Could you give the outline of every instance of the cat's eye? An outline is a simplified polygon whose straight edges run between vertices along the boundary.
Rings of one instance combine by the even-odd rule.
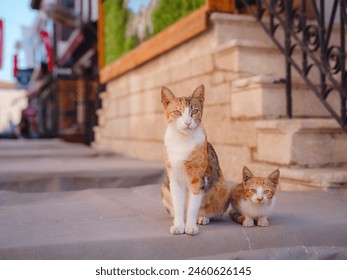
[[[198,114],[199,112],[199,110],[197,109],[193,109],[195,110],[192,110],[191,114],[192,116]]]
[[[172,112],[175,114],[173,115],[180,116],[181,116],[181,112],[177,110],[176,110]]]
[[[257,191],[255,189],[251,189],[252,194],[253,193],[257,193]]]
[[[262,193],[267,194],[271,191],[268,190],[263,190],[265,191]]]

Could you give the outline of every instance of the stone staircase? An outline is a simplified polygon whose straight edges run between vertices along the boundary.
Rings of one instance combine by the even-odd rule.
[[[275,166],[282,166],[281,171],[282,175],[281,188],[287,190],[312,188],[347,187],[347,151],[346,146],[347,140],[347,136],[341,129],[335,120],[326,118],[293,118],[295,119],[272,120],[265,120],[256,122],[256,128],[258,132],[256,157],[253,163],[259,168],[267,169],[266,173]]]
[[[253,35],[252,40],[235,38],[219,46],[215,53],[217,64],[227,70],[239,73],[238,78],[232,82],[230,98],[230,116],[232,120],[254,120],[257,138],[253,155],[250,161],[249,166],[261,174],[267,174],[275,168],[280,167],[281,173],[281,189],[288,190],[303,190],[315,188],[326,188],[347,187],[347,135],[332,117],[312,91],[308,87],[297,73],[293,73],[292,80],[293,119],[288,119],[286,115],[286,103],[285,86],[282,82],[285,76],[285,59],[270,41],[262,35],[257,36],[257,31],[265,34],[261,28],[249,22],[248,29],[252,26],[253,30],[248,32]],[[331,95],[329,103],[338,110],[340,101],[337,95]],[[318,73],[313,73],[313,80],[318,83],[319,79]]]

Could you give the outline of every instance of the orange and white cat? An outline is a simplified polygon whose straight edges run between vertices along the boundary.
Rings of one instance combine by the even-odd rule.
[[[268,218],[274,206],[276,198],[275,194],[278,186],[280,173],[278,169],[274,170],[267,178],[255,177],[251,171],[246,167],[244,167],[242,173],[243,179],[242,183],[237,185],[232,189],[231,196],[231,204],[233,209],[229,213],[230,217],[236,222],[246,227],[253,227],[256,220],[258,226],[264,227],[269,226]]]
[[[168,125],[164,139],[166,150],[166,163],[167,175],[163,183],[161,191],[163,202],[167,210],[173,218],[173,225],[170,229],[171,234],[184,234],[195,235],[199,232],[197,224],[208,224],[211,219],[221,217],[228,207],[230,203],[230,191],[225,182],[219,164],[217,156],[211,144],[207,142],[207,137],[201,122],[205,97],[205,90],[203,85],[199,85],[190,97],[176,97],[172,91],[165,87],[162,87],[161,94],[161,101],[164,107]]]

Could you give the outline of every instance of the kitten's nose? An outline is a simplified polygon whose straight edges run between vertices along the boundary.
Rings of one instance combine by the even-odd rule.
[[[257,198],[257,200],[259,203],[263,201],[263,200],[262,196],[261,198]]]
[[[189,126],[191,123],[191,121],[190,120],[186,120],[184,121],[185,125]]]

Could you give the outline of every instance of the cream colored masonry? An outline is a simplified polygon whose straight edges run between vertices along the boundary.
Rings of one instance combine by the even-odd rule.
[[[141,66],[107,83],[106,91],[102,93],[102,108],[98,111],[99,126],[95,127],[95,141],[92,147],[102,150],[110,150],[128,156],[148,160],[164,161],[164,150],[163,139],[166,127],[166,121],[160,100],[160,89],[164,84],[179,96],[188,96],[192,89],[203,83],[206,89],[204,113],[202,120],[208,139],[213,145],[218,155],[221,167],[226,180],[240,181],[240,170],[246,165],[265,174],[274,168],[280,167],[282,176],[281,187],[286,185],[296,188],[319,187],[323,184],[321,179],[314,176],[306,181],[297,174],[293,174],[293,167],[298,168],[336,166],[347,164],[347,138],[329,117],[327,112],[299,78],[294,74],[293,95],[294,115],[297,119],[293,122],[283,122],[286,116],[285,86],[274,82],[284,76],[284,59],[261,28],[250,16],[213,13],[210,17],[210,26],[208,30],[173,49],[153,59]],[[338,105],[338,96],[332,96],[330,102]],[[339,178],[347,181],[347,175],[343,174]]]

